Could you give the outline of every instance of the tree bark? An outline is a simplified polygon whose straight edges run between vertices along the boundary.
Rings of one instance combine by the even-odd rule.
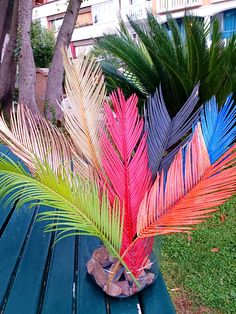
[[[3,58],[0,70],[0,101],[4,108],[4,109],[11,103],[12,99],[12,94],[14,90],[15,85],[16,71],[16,60],[14,56],[14,52],[16,41],[17,36],[18,16],[18,0],[15,0],[12,15],[10,32],[9,39]]]
[[[0,0],[0,36],[2,33],[5,21],[5,19],[8,7],[9,0]]]
[[[35,92],[36,78],[35,65],[34,61],[32,48],[31,43],[30,32],[32,17],[32,13],[33,1],[29,0],[19,0],[18,19],[18,35],[20,39],[21,46],[20,47],[20,51],[18,63],[19,69],[19,102],[24,104],[31,108],[31,110],[38,112],[39,111],[36,102]]]
[[[54,55],[49,71],[47,87],[46,96],[46,100],[47,106],[45,106],[45,114],[48,119],[57,121],[62,119],[62,113],[60,108],[57,102],[61,103],[62,97],[62,91],[63,75],[64,71],[61,52],[61,48],[69,46],[72,35],[79,11],[82,0],[70,0],[68,6],[64,19],[57,38]]]
[[[9,0],[0,0],[0,62],[1,60],[3,44],[5,39],[5,35],[6,35],[9,28],[10,23],[9,22],[9,18],[5,18],[7,17],[7,13],[9,4]]]

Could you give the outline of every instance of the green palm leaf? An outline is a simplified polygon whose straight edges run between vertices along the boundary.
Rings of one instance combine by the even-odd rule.
[[[68,176],[68,169],[64,168],[58,175],[52,170],[48,164],[39,162],[36,166],[37,171],[34,178],[20,166],[15,163],[9,158],[4,156],[4,158],[0,158],[0,196],[3,197],[11,192],[6,204],[19,200],[16,206],[20,207],[29,201],[32,205],[36,204],[48,206],[53,209],[43,213],[38,219],[53,221],[47,225],[46,231],[52,231],[56,226],[59,230],[58,239],[74,234],[80,234],[94,236],[100,238],[111,254],[120,259],[119,252],[121,245],[123,225],[123,212],[117,200],[111,210],[106,194],[103,194],[100,201],[99,197],[100,193],[96,184],[83,180],[78,176],[71,172]],[[56,212],[54,208],[58,209]]]
[[[109,34],[98,40],[95,48],[97,57],[100,50],[100,56],[103,60],[102,67],[107,80],[111,89],[118,86],[125,90],[125,94],[128,96],[138,90],[142,100],[147,98],[147,95],[155,92],[156,88],[161,82],[164,99],[168,106],[168,112],[174,117],[189,97],[195,85],[200,82],[198,107],[215,95],[220,106],[224,103],[228,95],[232,90],[235,94],[236,89],[235,62],[236,58],[235,39],[233,37],[225,47],[222,43],[222,35],[220,30],[218,20],[213,20],[212,24],[205,25],[200,17],[186,16],[182,19],[183,25],[183,33],[176,21],[168,16],[167,23],[160,25],[154,16],[148,12],[146,23],[129,19],[129,29],[136,33],[138,39],[133,39],[127,30],[127,27],[121,21],[120,31],[113,35]],[[209,45],[208,39],[211,34],[211,45]],[[123,75],[126,70],[130,74],[127,76]],[[109,61],[116,59],[116,64]]]
[[[114,56],[123,63],[125,71],[126,69],[135,76],[137,81],[141,84],[142,88],[146,94],[151,90],[155,91],[157,78],[159,79],[159,74],[155,70],[153,66],[150,62],[150,58],[145,54],[143,54],[143,50],[138,43],[133,40],[122,20],[120,26],[121,30],[118,34],[112,35],[107,35],[99,39],[98,46],[99,44],[99,49],[107,51]],[[140,73],[140,68],[142,70]],[[126,52],[129,51],[129,53]]]

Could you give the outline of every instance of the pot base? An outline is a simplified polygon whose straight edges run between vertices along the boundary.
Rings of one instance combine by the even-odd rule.
[[[156,261],[153,262],[149,259],[147,260],[146,265],[140,272],[137,279],[141,287],[137,287],[129,273],[125,269],[122,265],[118,263],[118,260],[110,256],[107,250],[103,245],[93,251],[92,258],[88,261],[87,266],[87,271],[97,284],[104,292],[113,297],[122,298],[128,297],[133,295],[137,293],[153,283],[157,277],[158,272],[157,269]]]

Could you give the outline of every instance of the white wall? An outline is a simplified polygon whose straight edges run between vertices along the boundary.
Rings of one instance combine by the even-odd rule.
[[[97,22],[92,25],[79,28],[75,28],[72,37],[72,41],[76,41],[90,38],[94,38],[102,36],[104,32],[110,31],[114,32],[118,24],[119,0],[83,0],[82,7],[92,5],[92,13],[93,23],[95,20],[95,15]],[[58,14],[65,13],[67,8],[68,2],[67,0],[61,0],[54,2],[50,2],[46,4],[33,8],[33,19],[40,19],[42,25],[47,28],[48,24],[47,17],[49,17]]]
[[[40,19],[49,16],[66,12],[67,7],[68,5],[68,1],[66,0],[59,0],[61,1],[50,2],[46,4],[39,6],[35,7],[33,10],[33,20],[36,19]]]

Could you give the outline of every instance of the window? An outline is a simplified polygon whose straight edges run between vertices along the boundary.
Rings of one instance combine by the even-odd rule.
[[[175,19],[175,20],[178,26],[182,37],[185,38],[185,32],[183,20],[182,18],[179,18]],[[166,28],[169,35],[170,36],[172,36],[172,34],[168,24],[168,22],[166,22],[162,25]]]
[[[185,29],[185,23],[189,22],[188,21],[187,18],[188,18],[187,14],[186,17],[182,18],[179,18],[175,19],[176,22],[179,28],[181,35],[181,36],[184,41],[186,36]],[[203,25],[204,21],[203,17],[194,16],[194,20]],[[162,25],[167,29],[167,31],[170,37],[172,37],[172,35],[171,31],[167,22]],[[187,25],[192,26],[192,22],[190,20],[190,24]],[[190,16],[192,19],[193,17],[192,15],[192,17]]]
[[[75,55],[77,56],[80,52],[81,54],[81,50],[85,53],[89,52],[89,49],[90,51],[94,43],[94,40],[90,38],[91,39],[78,40],[80,41],[73,42],[74,49],[75,51]]]
[[[58,14],[51,16],[48,17],[48,23],[50,28],[57,32],[59,31],[62,25],[64,17],[64,13],[59,13],[61,14]]]
[[[78,17],[76,23],[76,27],[81,27],[86,26],[94,24],[93,23],[92,19],[91,6],[83,8],[80,9]]]
[[[236,34],[236,9],[231,9],[233,10],[230,10],[223,12],[223,37],[226,39],[230,38],[235,32]]]
[[[52,20],[50,21],[51,25],[51,26],[53,29],[54,30],[57,32],[59,31],[63,22],[63,18],[57,18],[59,19]]]
[[[107,1],[109,2],[105,2],[93,5],[92,8],[93,23],[95,24],[98,23],[105,23],[110,22],[116,19],[116,14],[113,1]],[[108,13],[109,11],[109,15]]]

